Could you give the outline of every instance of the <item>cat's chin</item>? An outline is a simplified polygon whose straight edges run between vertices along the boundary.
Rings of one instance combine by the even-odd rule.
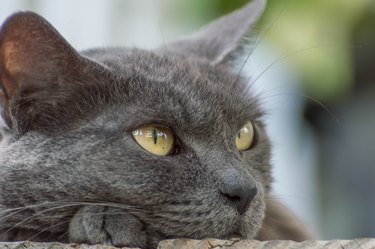
[[[220,239],[254,239],[261,228],[265,215],[265,202],[260,198],[256,198],[253,203],[249,209],[246,213],[242,215],[238,215],[236,222],[231,229],[228,229],[227,235],[217,237],[213,237]]]
[[[247,212],[241,215],[237,211],[226,208],[222,208],[226,210],[224,211],[219,207],[215,216],[211,216],[209,220],[202,217],[200,221],[195,223],[195,226],[191,226],[194,222],[184,225],[182,223],[172,223],[166,224],[168,221],[163,221],[164,226],[153,224],[149,224],[157,233],[165,235],[164,238],[169,239],[183,238],[196,239],[216,238],[217,239],[254,239],[262,225],[265,214],[265,204],[262,197],[258,196],[253,202]],[[166,229],[168,226],[176,228],[174,231]]]

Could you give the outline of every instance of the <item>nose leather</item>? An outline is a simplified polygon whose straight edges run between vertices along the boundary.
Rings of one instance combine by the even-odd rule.
[[[227,177],[223,182],[223,184],[221,190],[221,194],[227,198],[232,204],[234,204],[237,210],[241,215],[245,213],[248,209],[249,208],[252,201],[256,195],[257,193],[257,189],[253,183],[247,181],[245,182],[241,182],[235,178],[231,177]]]

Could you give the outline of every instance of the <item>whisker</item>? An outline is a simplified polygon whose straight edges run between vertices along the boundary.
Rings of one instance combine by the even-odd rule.
[[[262,36],[258,35],[251,48],[247,56],[238,73],[238,75],[242,74],[244,68],[248,61],[250,57],[269,33],[275,25],[283,13],[284,11],[284,9],[282,9],[271,23],[267,28],[263,34]],[[259,38],[260,36],[260,40]]]
[[[58,201],[54,202],[50,202],[35,204],[14,208],[3,210],[1,213],[13,212],[9,214],[0,218],[0,222],[5,220],[13,215],[14,215],[27,209],[31,209],[45,206],[62,205],[64,206],[59,207],[55,207],[57,208],[61,208],[75,206],[83,206],[87,205],[94,206],[102,206],[111,207],[129,210],[130,211],[137,211],[146,213],[147,211],[142,209],[133,207],[133,206],[123,204],[104,202],[81,202],[83,201],[75,202],[71,202]],[[16,211],[14,212],[11,211]]]
[[[58,237],[58,239],[61,239],[67,235],[69,231],[67,231],[65,232]]]
[[[270,68],[274,67],[276,64],[289,58],[296,55],[312,50],[317,49],[328,48],[332,48],[333,46],[338,47],[334,45],[314,45],[316,46],[312,46],[295,50],[277,58],[273,61],[261,71],[261,73],[256,76],[253,81],[251,81],[250,85],[253,85],[259,78],[263,76],[263,74],[267,72]],[[352,46],[341,46],[339,47],[348,48],[362,48],[362,46],[360,45],[354,45]],[[249,82],[252,78],[250,75],[247,80]]]
[[[6,210],[1,213],[3,213],[10,212],[14,210],[16,210],[16,211],[9,214],[0,218],[0,222],[1,222],[14,215],[27,209],[29,209],[37,207],[41,207],[45,205],[51,205],[48,203],[43,203],[41,204],[29,205],[22,207],[15,208],[9,209]]]
[[[254,78],[253,75],[249,75],[247,78],[246,82],[248,82],[248,88],[253,88],[253,85],[270,69],[279,63],[293,56],[312,50],[316,49],[329,48],[333,46],[331,45],[315,45],[317,46],[313,46],[296,50],[279,57],[274,60],[268,65]],[[332,117],[334,121],[338,124],[340,123],[340,120],[321,102],[315,98],[314,98],[310,96],[299,93],[280,93],[282,94],[275,95],[273,96],[292,95],[302,97],[311,101],[312,101],[320,106]],[[352,48],[362,48],[362,46],[345,46],[343,47]],[[251,82],[249,81],[252,80]]]
[[[128,205],[124,204],[114,203],[108,202],[80,201],[57,201],[53,202],[50,202],[35,204],[15,208],[11,209],[7,209],[5,212],[11,210],[17,210],[21,209],[23,210],[29,208],[34,208],[39,207],[56,205],[69,204],[78,206],[80,205],[85,206],[83,205],[98,206],[105,206],[119,208],[130,210],[139,211],[143,211],[142,209],[136,208],[133,206]]]
[[[317,104],[325,110],[331,117],[332,118],[334,119],[337,124],[340,124],[340,121],[338,117],[334,115],[334,113],[329,110],[327,106],[326,106],[321,102],[317,100],[317,99],[307,95],[301,94],[299,94],[299,96],[303,97],[312,101]]]
[[[9,212],[16,211],[22,209],[22,210],[25,209],[34,207],[42,205],[45,205],[43,204],[32,204],[34,205],[29,205],[15,208],[11,208],[3,210],[0,211],[0,214]]]
[[[330,111],[328,107],[318,100],[317,99],[307,95],[299,93],[289,93],[285,92],[287,93],[278,93],[273,95],[269,95],[261,98],[261,101],[267,98],[271,98],[285,96],[296,96],[304,98],[313,102],[317,104],[326,111],[338,126],[340,123],[340,119],[331,111]]]
[[[52,226],[50,226],[42,230],[30,237],[25,240],[31,241],[34,238],[43,233],[50,230],[52,228],[54,228],[67,223],[71,221],[69,220],[67,221],[60,222],[56,224],[55,224]],[[61,237],[62,236],[58,237],[61,238]],[[66,234],[65,232],[64,234]]]
[[[325,48],[330,47],[332,46],[321,45],[317,45],[315,46],[309,47],[296,50],[279,57],[273,61],[261,71],[261,73],[256,76],[253,81],[250,82],[250,85],[252,85],[269,70],[269,69],[273,67],[278,63],[287,59],[298,54],[311,50],[319,48]],[[250,78],[249,76],[248,81],[250,81],[251,77]]]
[[[58,209],[59,209],[72,206],[77,206],[73,204],[66,204],[68,205],[63,205],[56,207],[50,208],[40,211],[39,211],[35,213],[29,217],[17,223],[7,230],[1,234],[0,233],[0,237],[8,233],[14,229],[18,227],[26,222],[35,218],[39,216],[44,213]]]
[[[63,203],[63,205],[61,205],[45,209],[45,210],[38,211],[29,217],[19,222],[4,232],[4,233],[0,234],[0,237],[5,234],[9,232],[15,228],[18,227],[28,221],[34,219],[47,212],[64,208],[78,206],[82,206],[89,205],[98,206],[113,207],[118,208],[135,211],[140,211],[145,213],[147,211],[131,207],[127,205],[113,203],[85,202],[51,202],[49,203],[45,203],[38,205],[30,205],[26,207],[22,207],[21,209],[6,216],[1,218],[0,221],[10,217],[16,213],[17,213],[31,207],[41,207],[47,205],[57,205],[61,203]]]
[[[265,35],[260,39],[259,39],[260,35],[261,34],[257,33],[256,38],[254,42],[252,42],[252,44],[247,55],[238,72],[237,73],[237,81],[238,81],[242,74],[244,68],[248,61],[258,45],[258,38],[259,40],[263,40]]]

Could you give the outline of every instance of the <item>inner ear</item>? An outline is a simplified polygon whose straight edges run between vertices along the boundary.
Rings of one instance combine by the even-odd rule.
[[[75,51],[55,29],[44,19],[35,13],[29,12],[20,12],[13,15],[6,20],[2,26],[0,33],[0,67],[2,79],[5,77],[4,87],[9,96],[13,96],[26,82],[21,79],[25,77],[37,77],[42,74],[45,76],[51,76],[50,72],[62,71],[68,68],[72,58],[75,58],[77,54]]]
[[[18,12],[7,19],[2,26],[0,32],[0,94],[1,114],[3,119],[10,128],[17,126],[25,126],[21,129],[27,129],[26,126],[30,126],[38,119],[46,119],[50,118],[53,106],[59,105],[59,101],[64,98],[63,93],[69,86],[69,79],[73,79],[77,77],[82,69],[83,59],[45,19],[34,13],[30,12]]]

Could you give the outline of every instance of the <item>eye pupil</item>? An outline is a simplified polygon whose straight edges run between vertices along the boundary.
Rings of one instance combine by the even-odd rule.
[[[241,132],[238,132],[237,136],[239,137],[237,138],[241,138]]]
[[[153,132],[153,138],[154,144],[157,144],[157,131],[154,127]]]

